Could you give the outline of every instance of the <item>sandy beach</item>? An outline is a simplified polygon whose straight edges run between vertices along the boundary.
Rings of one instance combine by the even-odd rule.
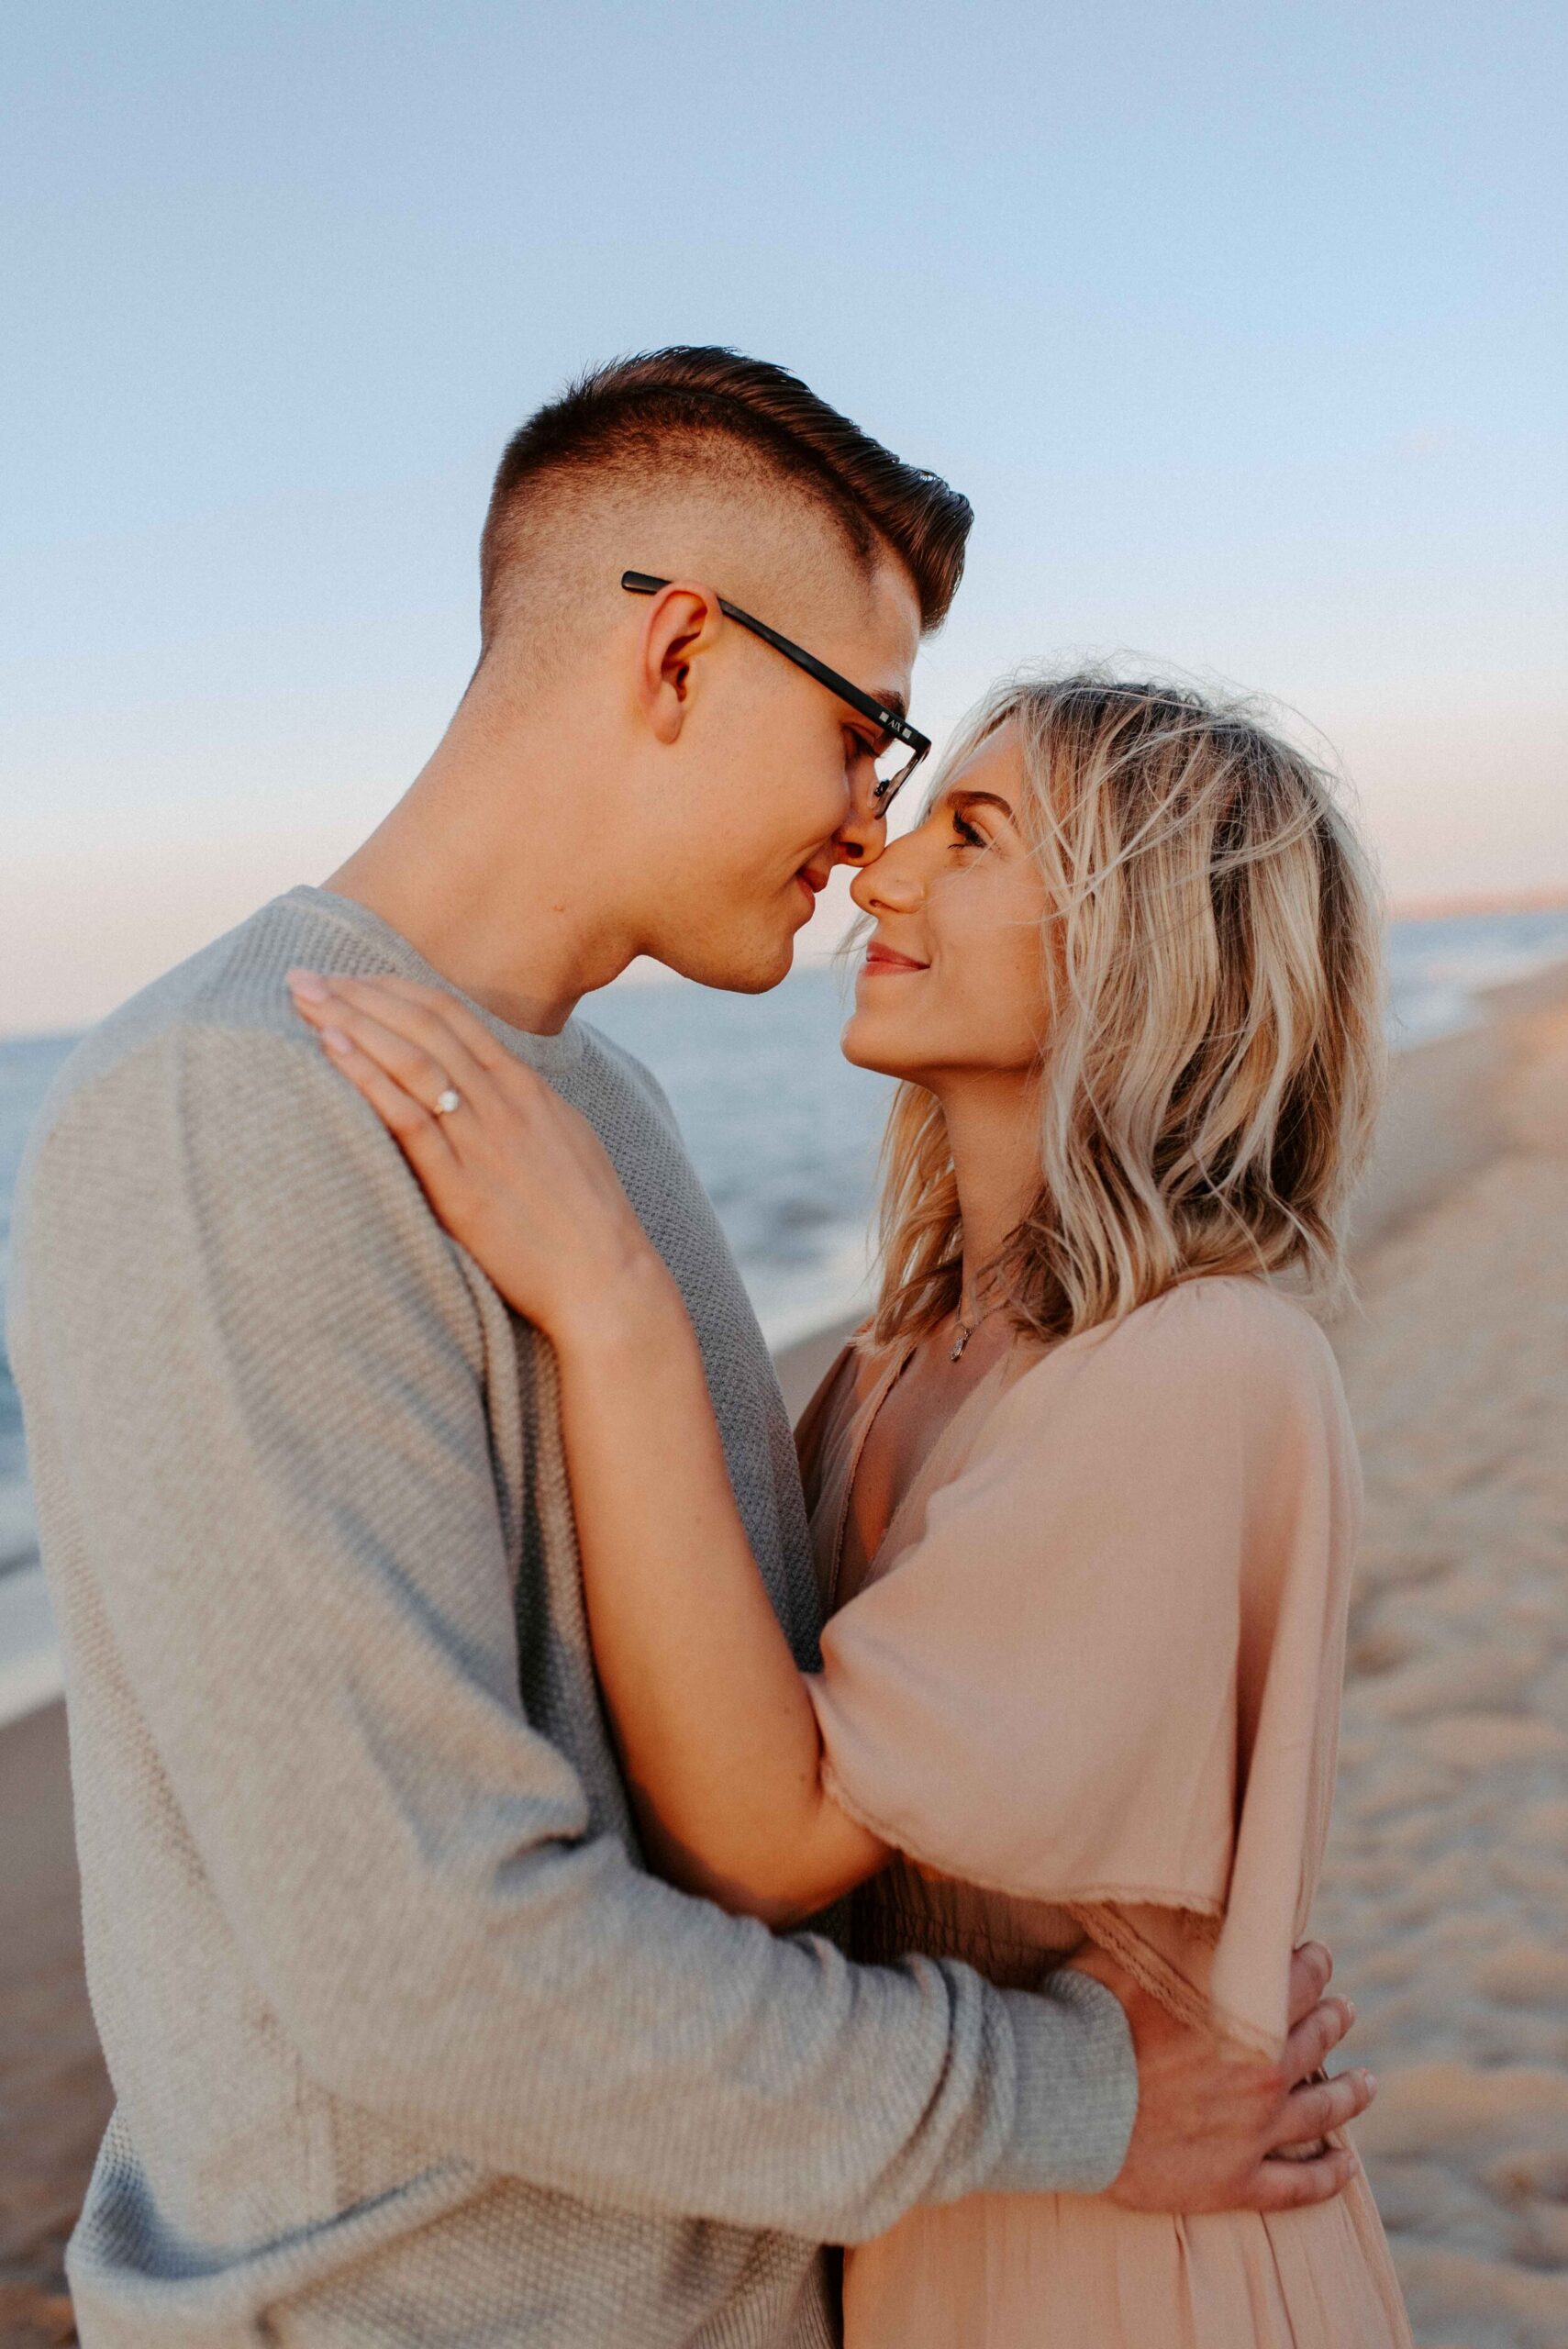
[[[1568,1002],[1543,986],[1497,1026],[1496,1082],[1475,1113],[1481,1156],[1366,1252],[1362,1266],[1362,1311],[1334,1332],[1365,1458],[1367,1514],[1351,1637],[1334,1833],[1316,1921],[1361,2009],[1355,2054],[1379,2071],[1383,2094],[1359,2132],[1422,2343],[1462,2349],[1562,2349],[1568,2341]]]
[[[1333,1330],[1366,1460],[1367,1523],[1351,1634],[1339,1801],[1324,1893],[1316,1920],[1361,2011],[1353,2055],[1379,2072],[1383,2094],[1360,2135],[1424,2349],[1568,2349],[1568,969],[1496,991],[1485,1025],[1405,1054],[1357,1224],[1361,1306]],[[81,1980],[61,1711],[55,1704],[0,1730],[0,2343],[28,2349],[73,2339],[60,2257],[108,2103]],[[786,1355],[780,1370],[796,1408],[834,1350],[830,1333]]]
[[[112,2101],[94,2032],[83,1973],[63,1707],[55,1702],[0,1730],[0,2341],[8,2349],[41,2349],[75,2339],[63,2282],[62,2254]]]

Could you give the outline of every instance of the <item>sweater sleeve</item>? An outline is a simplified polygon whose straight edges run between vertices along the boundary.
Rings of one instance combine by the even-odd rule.
[[[512,1340],[499,1300],[438,1225],[379,1122],[305,1039],[190,1026],[162,1035],[89,1085],[63,1108],[32,1168],[16,1333],[29,1419],[47,1419],[117,1678],[144,1719],[174,1807],[242,1967],[315,2079],[460,2159],[622,2206],[852,2241],[886,2228],[911,2204],[993,2187],[1095,2189],[1122,2162],[1137,2087],[1124,2018],[1114,1998],[1084,1980],[1041,1998],[998,1993],[964,1967],[914,1959],[895,1969],[855,1968],[819,1938],[781,1939],[648,1877],[616,1836],[595,1831],[573,1763],[524,1718],[510,1553],[486,1401],[486,1350]]]

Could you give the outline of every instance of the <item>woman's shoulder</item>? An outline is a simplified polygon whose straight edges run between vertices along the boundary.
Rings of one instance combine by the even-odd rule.
[[[1306,1407],[1338,1419],[1343,1408],[1337,1364],[1323,1330],[1300,1303],[1258,1276],[1217,1275],[1181,1281],[1122,1318],[1071,1338],[1050,1351],[1009,1393],[1008,1403],[1041,1419],[1057,1416],[1070,1393],[1142,1414],[1256,1418]]]
[[[1139,1342],[1178,1347],[1200,1358],[1251,1369],[1268,1364],[1300,1373],[1313,1373],[1334,1357],[1320,1325],[1302,1303],[1262,1276],[1216,1274],[1178,1283],[1130,1316],[1124,1325]]]
[[[1227,1606],[1238,1565],[1267,1554],[1236,1530],[1271,1525],[1288,1538],[1310,1496],[1329,1495],[1327,1516],[1313,1504],[1310,1521],[1332,1524],[1335,1545],[1352,1522],[1359,1484],[1355,1440],[1333,1355],[1320,1329],[1301,1306],[1258,1280],[1215,1276],[1179,1285],[1116,1322],[1059,1344],[1017,1380],[992,1412],[942,1509],[973,1508],[988,1515],[991,1544],[1000,1560],[1016,1534],[1019,1571],[1033,1575],[1042,1527],[1068,1532],[1086,1558],[1125,1554],[1129,1590],[1139,1590],[1179,1551],[1184,1588]]]

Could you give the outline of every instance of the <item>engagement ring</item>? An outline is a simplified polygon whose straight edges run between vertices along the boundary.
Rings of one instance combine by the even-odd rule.
[[[450,1116],[462,1106],[462,1097],[455,1088],[449,1085],[439,1094],[433,1106],[435,1115],[441,1117]]]

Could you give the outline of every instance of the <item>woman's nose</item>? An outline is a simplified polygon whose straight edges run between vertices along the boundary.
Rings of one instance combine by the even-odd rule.
[[[883,911],[906,913],[917,909],[924,899],[925,888],[917,857],[911,847],[916,835],[907,835],[887,845],[876,861],[857,873],[851,887],[851,897],[859,909],[873,916]]]

